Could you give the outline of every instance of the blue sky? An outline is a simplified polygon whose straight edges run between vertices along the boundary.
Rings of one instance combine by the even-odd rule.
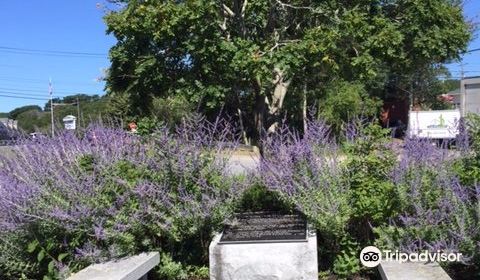
[[[29,1],[0,1],[0,95],[46,99],[44,100],[35,100],[15,98],[0,96],[0,112],[7,112],[17,107],[30,104],[37,104],[43,106],[48,99],[48,81],[51,76],[55,96],[63,96],[73,93],[103,94],[104,82],[94,81],[102,75],[102,69],[109,67],[108,52],[109,48],[116,42],[112,36],[106,36],[105,26],[102,20],[103,11],[97,7],[98,0],[67,1],[63,0],[48,0],[36,1]],[[3,47],[26,49],[91,53],[100,54],[93,56],[60,55],[56,53],[52,55],[38,54],[38,52],[12,50]]]
[[[95,80],[102,75],[102,69],[108,68],[109,64],[107,53],[110,47],[115,43],[115,39],[105,34],[105,26],[102,20],[103,11],[96,6],[102,0],[83,0],[79,1],[49,0],[37,1],[0,1],[0,112],[7,112],[22,105],[37,104],[43,106],[48,99],[48,80],[52,78],[54,95],[59,97],[74,93],[103,94],[104,83]],[[463,60],[466,76],[480,76],[480,51],[466,55]],[[480,11],[480,0],[466,0],[465,9],[465,15],[470,19],[478,23]],[[69,54],[60,55],[56,53],[49,53],[33,51],[23,51],[17,49],[92,53],[100,55],[85,56],[87,55],[76,56]],[[461,67],[457,62],[448,66],[454,77],[460,77]],[[476,37],[471,43],[469,49],[480,48],[480,39],[477,32]],[[43,100],[23,99],[18,97],[31,98],[38,98]],[[5,97],[5,95],[16,96],[17,98]]]
[[[479,51],[464,55],[462,62],[463,62],[464,66],[465,76],[480,76],[480,51]],[[465,16],[470,20],[478,24],[480,21],[480,0],[465,0],[464,11]],[[457,78],[461,78],[461,68],[460,63],[453,63],[448,66],[452,75]],[[469,44],[469,49],[480,49],[480,32],[476,31],[474,35],[474,40]]]

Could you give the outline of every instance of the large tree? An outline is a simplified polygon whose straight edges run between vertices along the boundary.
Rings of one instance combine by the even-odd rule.
[[[161,96],[184,95],[200,109],[217,109],[224,105],[236,107],[241,116],[247,116],[245,123],[252,128],[253,136],[258,137],[263,130],[274,130],[289,99],[303,101],[295,109],[305,111],[306,101],[319,92],[327,81],[336,80],[361,82],[367,87],[381,87],[392,74],[405,73],[411,74],[420,67],[455,59],[465,49],[470,37],[470,28],[463,16],[460,3],[450,0],[326,0],[320,1],[298,0],[213,0],[167,1],[128,0],[115,2],[120,6],[106,13],[105,20],[109,31],[119,42],[109,51],[112,63],[107,79],[107,88],[111,96],[123,101],[118,103],[127,115],[148,114],[153,97]]]

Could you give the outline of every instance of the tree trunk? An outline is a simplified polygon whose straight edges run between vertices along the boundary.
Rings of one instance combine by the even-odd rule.
[[[302,111],[303,125],[304,133],[306,132],[308,128],[307,125],[307,84],[305,83],[304,85],[302,97]]]
[[[273,82],[275,86],[272,97],[272,101],[269,105],[269,117],[272,121],[272,122],[267,131],[271,133],[275,132],[280,122],[280,115],[286,93],[290,84],[291,80],[285,78],[285,75],[283,71],[277,68],[275,70],[276,76]]]
[[[257,145],[261,153],[263,154],[263,147],[261,141],[265,132],[271,133],[275,132],[280,122],[280,114],[283,107],[284,99],[291,81],[290,79],[286,79],[283,71],[275,67],[275,79],[273,80],[274,88],[272,95],[272,102],[270,103],[267,96],[263,92],[261,83],[258,79],[254,84],[255,97],[254,118],[255,134],[252,138],[252,144]],[[269,125],[267,130],[265,130],[267,124],[267,120]]]
[[[255,93],[255,97],[254,118],[255,134],[252,138],[252,140],[253,144],[258,146],[261,152],[263,152],[262,146],[261,143],[261,139],[263,135],[264,130],[265,118],[265,97],[261,92],[257,90]]]
[[[240,108],[237,108],[237,112],[239,117],[239,123],[241,131],[242,138],[244,142],[244,144],[249,145],[250,145],[250,141],[245,130],[245,128],[243,122],[242,112]]]

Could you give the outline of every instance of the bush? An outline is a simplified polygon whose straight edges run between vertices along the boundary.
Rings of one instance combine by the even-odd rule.
[[[325,99],[321,101],[320,106],[319,117],[321,118],[332,126],[334,132],[338,135],[343,130],[342,126],[351,120],[359,117],[370,118],[375,117],[381,106],[382,102],[378,99],[373,98],[369,96],[364,86],[359,83],[353,83],[345,81],[335,81],[327,87]]]
[[[227,122],[218,120],[212,123],[198,117],[188,119],[174,129],[155,126],[147,119],[145,136],[133,135],[121,130],[100,126],[92,126],[77,135],[67,132],[53,139],[47,138],[25,141],[13,149],[13,157],[3,157],[0,172],[0,277],[10,279],[52,279],[61,278],[91,263],[145,251],[160,251],[162,264],[154,273],[162,279],[204,279],[208,277],[208,246],[214,232],[237,211],[267,210],[302,213],[317,232],[320,270],[324,276],[334,274],[338,278],[368,277],[371,271],[360,267],[358,255],[362,247],[374,244],[382,248],[407,252],[425,250],[462,252],[464,264],[449,265],[450,271],[467,270],[470,278],[478,276],[480,264],[480,188],[477,183],[475,170],[479,168],[479,139],[474,118],[468,121],[468,135],[460,135],[456,152],[436,147],[427,141],[406,138],[401,149],[393,149],[388,131],[374,124],[356,121],[344,126],[346,133],[339,142],[332,136],[330,126],[320,120],[308,121],[303,135],[285,125],[263,140],[264,153],[256,173],[232,177],[227,167],[228,152],[237,144],[237,136]]]
[[[371,227],[383,224],[391,217],[396,214],[398,202],[395,196],[394,185],[389,178],[395,163],[395,157],[393,151],[386,146],[389,141],[388,135],[390,134],[389,129],[382,129],[379,125],[373,124],[363,124],[357,120],[360,129],[357,134],[345,143],[345,149],[346,159],[344,163],[348,182],[349,182],[351,195],[350,199],[352,210],[352,216],[351,227],[356,228],[356,237],[364,242],[372,240]]]
[[[462,184],[457,173],[452,170],[457,159],[448,155],[453,152],[432,146],[428,141],[417,139],[407,139],[400,151],[394,149],[388,136],[390,132],[374,124],[356,121],[346,125],[345,141],[338,146],[330,136],[330,128],[320,121],[309,122],[303,137],[285,126],[265,141],[264,157],[261,162],[260,175],[263,185],[282,200],[306,215],[309,221],[317,230],[319,242],[320,269],[344,278],[361,273],[368,275],[369,271],[361,269],[358,257],[361,248],[373,244],[386,249],[405,251],[435,250],[461,252],[473,267],[478,263],[480,223],[479,207],[480,187]],[[470,148],[467,154],[473,154]]]
[[[424,250],[450,252],[461,252],[463,256],[463,263],[475,266],[479,264],[480,240],[480,215],[478,211],[480,203],[480,190],[478,186],[464,185],[453,167],[457,159],[449,157],[447,150],[435,148],[428,141],[416,139],[410,139],[406,141],[404,150],[392,176],[392,181],[395,185],[396,195],[399,199],[400,212],[391,218],[389,225],[377,227],[374,231],[378,234],[377,245],[393,250],[397,249],[406,252],[416,252]]]
[[[324,245],[319,247],[320,263],[326,264],[330,267],[335,257],[341,252],[341,240],[348,235],[347,231],[348,223],[352,213],[349,204],[349,185],[344,181],[345,177],[343,175],[345,171],[339,161],[338,147],[330,136],[330,129],[325,123],[318,121],[310,121],[302,139],[295,131],[284,126],[276,134],[265,140],[265,148],[264,157],[261,162],[260,171],[261,180],[267,189],[278,194],[279,198],[289,205],[293,205],[297,211],[305,214],[308,219],[313,225],[322,239],[319,243]]]
[[[2,159],[3,168],[0,173],[0,246],[12,248],[0,252],[0,263],[18,263],[18,266],[0,266],[0,275],[7,277],[21,277],[39,279],[43,277],[58,278],[69,271],[75,271],[91,263],[152,250],[161,251],[165,262],[171,263],[172,271],[180,261],[182,269],[192,265],[205,265],[208,260],[208,244],[214,231],[218,230],[226,217],[231,215],[235,201],[243,187],[240,181],[230,176],[226,165],[225,152],[236,145],[236,137],[228,123],[219,120],[213,123],[200,119],[190,119],[174,133],[165,128],[158,128],[154,137],[144,138],[129,134],[121,130],[92,125],[80,137],[67,132],[53,139],[45,138],[33,141],[28,140],[14,148],[14,157]],[[193,266],[185,270],[196,274],[205,275]],[[170,275],[165,270],[162,275]]]

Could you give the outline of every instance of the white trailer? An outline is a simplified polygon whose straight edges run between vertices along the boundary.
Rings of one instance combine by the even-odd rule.
[[[453,139],[459,134],[458,127],[461,115],[460,110],[436,110],[432,111],[409,111],[409,124],[407,133],[411,137],[415,137],[431,139]]]

